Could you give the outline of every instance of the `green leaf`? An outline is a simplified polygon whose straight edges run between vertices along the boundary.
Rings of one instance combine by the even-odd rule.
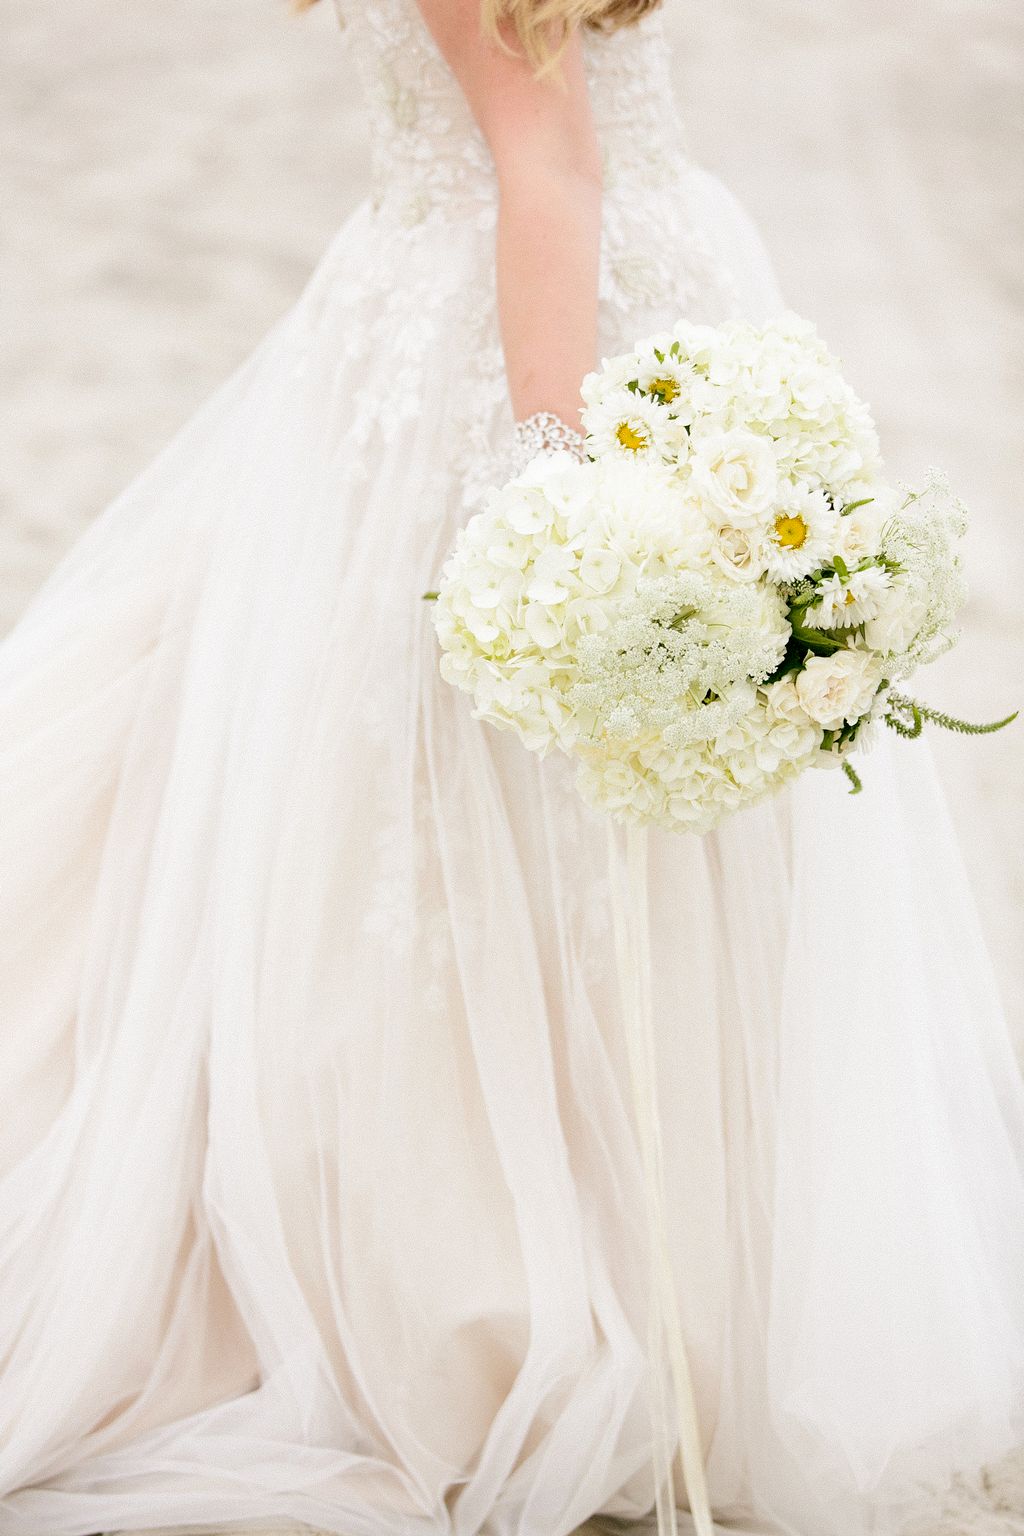
[[[792,633],[795,638],[800,641],[816,654],[828,655],[847,648],[845,641],[818,629],[801,625],[796,623],[792,623]]]
[[[849,570],[844,560],[840,555],[836,554],[833,558],[833,567],[843,583],[846,584],[849,579]]]
[[[773,683],[792,673],[801,669],[806,658],[806,652],[803,646],[791,637],[787,643],[786,651],[781,661],[772,674],[763,680],[765,685]]]

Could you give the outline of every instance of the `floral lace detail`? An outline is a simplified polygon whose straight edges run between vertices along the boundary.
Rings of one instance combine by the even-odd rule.
[[[692,167],[684,131],[674,102],[662,16],[654,12],[635,25],[610,33],[585,33],[588,76],[595,119],[602,146],[606,192],[605,289],[620,304],[645,306],[666,299],[683,267],[691,274],[686,287],[692,300],[708,282],[721,300],[721,286],[694,237],[680,247],[678,221]],[[354,48],[368,107],[372,158],[372,202],[376,213],[410,229],[429,222],[468,224],[487,232],[496,217],[496,186],[490,154],[459,87],[433,41],[413,0],[372,0],[346,30],[346,43]]]
[[[372,203],[375,210],[410,228],[432,217],[455,215],[461,222],[476,211],[485,223],[493,222],[495,196],[491,158],[460,89],[437,48],[413,0],[371,0],[362,11],[359,26],[349,26],[346,35],[354,48],[368,110],[372,161]]]
[[[310,337],[331,317],[346,346],[336,368],[363,374],[385,353],[393,372],[387,412],[369,390],[356,395],[356,417],[348,416],[337,445],[338,488],[367,480],[381,439],[407,432],[431,380],[428,371],[441,333],[449,359],[461,358],[462,384],[447,427],[446,477],[429,486],[411,516],[435,523],[440,503],[449,506],[448,533],[474,509],[487,487],[505,477],[513,428],[498,327],[492,258],[497,196],[491,157],[460,90],[412,0],[371,0],[357,12],[350,0],[340,0],[344,46],[353,50],[367,104],[372,152],[371,196],[314,278],[305,306]],[[602,146],[605,183],[601,269],[600,347],[603,356],[615,353],[680,315],[716,321],[740,308],[731,276],[708,246],[697,211],[695,187],[700,174],[690,159],[673,96],[662,18],[657,12],[613,34],[585,34],[592,104]],[[357,264],[350,259],[356,238],[366,253]],[[333,392],[335,381],[321,378],[310,385]]]

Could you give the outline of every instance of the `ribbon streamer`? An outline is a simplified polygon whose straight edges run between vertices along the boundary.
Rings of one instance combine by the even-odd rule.
[[[627,825],[624,869],[614,823],[609,818],[609,874],[615,945],[635,1117],[643,1167],[648,1235],[649,1281],[648,1350],[653,1380],[650,1401],[656,1477],[657,1536],[678,1536],[672,1469],[677,1441],[690,1511],[697,1536],[715,1536],[691,1370],[687,1356],[672,1268],[665,1208],[663,1152],[657,1093],[657,1067],[652,1015],[647,873],[647,828],[632,822]],[[668,1357],[673,1390],[667,1394],[662,1361],[663,1348]],[[668,1458],[664,1477],[659,1469]]]

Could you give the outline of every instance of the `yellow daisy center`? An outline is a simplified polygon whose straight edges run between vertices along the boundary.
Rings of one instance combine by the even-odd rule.
[[[675,400],[679,394],[679,384],[677,380],[671,377],[660,377],[651,380],[648,386],[649,392],[655,396],[663,403],[668,404]]]
[[[845,605],[849,606],[853,605],[855,601],[855,597],[853,592],[848,590],[845,595]]]
[[[785,548],[798,549],[803,545],[808,535],[808,527],[804,519],[798,514],[790,516],[783,514],[775,518],[774,529],[777,543]]]
[[[616,437],[621,446],[628,451],[636,452],[646,447],[648,439],[641,431],[637,431],[630,422],[624,421],[619,424],[616,430]]]

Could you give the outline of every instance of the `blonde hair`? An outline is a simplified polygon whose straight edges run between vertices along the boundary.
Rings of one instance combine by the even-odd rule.
[[[481,0],[481,16],[485,31],[503,43],[510,30],[518,40],[524,54],[540,74],[551,70],[576,29],[584,26],[600,30],[613,30],[633,22],[659,5],[662,0]],[[292,0],[293,10],[304,11],[316,0]]]

